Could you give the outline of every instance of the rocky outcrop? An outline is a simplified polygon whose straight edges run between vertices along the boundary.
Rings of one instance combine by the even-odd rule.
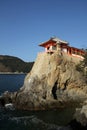
[[[81,73],[76,70],[76,59],[75,59],[71,57],[67,57],[67,55],[56,52],[52,54],[48,53],[39,53],[37,57],[36,61],[30,73],[26,76],[23,87],[15,94],[12,99],[14,104],[15,104],[16,108],[21,109],[34,110],[38,110],[51,109],[65,106],[66,105],[70,102],[81,102],[87,98],[87,86],[85,82],[84,78]]]
[[[80,108],[76,108],[76,110],[74,116],[74,117],[78,123],[79,122],[82,126],[86,127],[87,130],[87,100],[85,100]]]

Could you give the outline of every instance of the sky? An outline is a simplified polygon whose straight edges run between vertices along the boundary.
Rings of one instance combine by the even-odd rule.
[[[18,57],[25,61],[29,62],[31,61],[35,61],[36,58],[38,53],[44,51],[42,47],[41,47],[37,45],[48,40],[52,37],[57,37],[63,40],[65,40],[69,42],[70,46],[71,46],[79,48],[87,48],[87,0],[0,0],[0,55],[9,55]]]

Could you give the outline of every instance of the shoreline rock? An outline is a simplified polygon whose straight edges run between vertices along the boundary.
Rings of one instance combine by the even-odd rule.
[[[65,102],[69,100],[72,101],[77,101],[81,102],[85,100],[87,97],[87,86],[84,80],[84,78],[81,74],[81,73],[76,70],[76,63],[69,59],[69,60],[63,55],[59,55],[58,52],[54,52],[56,53],[50,54],[45,53],[39,54],[34,65],[30,73],[26,76],[23,87],[22,87],[21,91],[18,92],[16,98],[16,106],[19,104],[23,105],[27,105],[28,109],[31,105],[33,109],[38,106],[39,107],[41,107],[42,110],[44,108],[40,106],[49,105],[48,104],[48,100],[50,102],[54,101],[59,102],[61,99],[61,102]],[[56,108],[56,105],[55,106]]]
[[[72,102],[82,102],[87,99],[87,85],[82,74],[76,70],[76,62],[73,61],[71,57],[71,60],[69,56],[69,60],[66,55],[61,55],[57,52],[56,52],[52,54],[44,53],[42,53],[38,54],[37,58],[30,73],[28,73],[24,81],[24,85],[21,87],[19,91],[12,93],[8,93],[3,95],[4,101],[8,103],[11,102],[14,104],[17,109],[34,110],[41,109],[41,110],[49,108],[54,109],[60,106],[66,105],[63,103]]]

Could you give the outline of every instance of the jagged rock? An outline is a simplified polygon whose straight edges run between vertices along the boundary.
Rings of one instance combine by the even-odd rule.
[[[15,98],[14,102],[16,107],[20,109],[34,110],[43,109],[49,109],[56,108],[60,107],[63,103],[71,101],[80,101],[78,102],[85,100],[87,97],[87,86],[85,82],[84,78],[81,74],[81,73],[76,70],[76,64],[77,62],[71,59],[64,55],[59,55],[58,52],[56,52],[52,54],[44,53],[42,53],[38,54],[36,61],[30,73],[26,76],[23,87],[17,92]],[[61,100],[61,104],[60,102]]]
[[[86,126],[87,124],[87,119],[84,113],[81,113],[81,108],[80,108],[76,109],[76,111],[74,117],[77,121],[78,122],[82,124],[80,125]]]
[[[77,121],[78,122],[82,124],[80,125],[86,126],[87,129],[87,101],[85,101],[82,105],[82,107],[76,109],[76,111],[74,117]]]
[[[12,102],[11,97],[11,93],[10,93],[7,91],[5,91],[2,95],[1,97],[0,95],[0,106],[3,106],[4,108],[5,104],[11,103]],[[13,95],[13,94],[12,93],[12,95]]]

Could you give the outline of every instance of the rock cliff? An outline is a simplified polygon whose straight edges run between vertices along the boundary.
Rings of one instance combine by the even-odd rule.
[[[52,54],[48,53],[39,53],[32,69],[30,73],[26,76],[23,87],[17,92],[14,93],[12,97],[12,100],[16,107],[16,108],[20,109],[31,110],[40,110],[51,109],[55,108],[62,107],[65,105],[67,105],[68,102],[80,102],[84,101],[87,97],[87,86],[84,78],[81,73],[76,70],[76,64],[79,62],[75,58],[67,56],[67,55],[56,52]]]

